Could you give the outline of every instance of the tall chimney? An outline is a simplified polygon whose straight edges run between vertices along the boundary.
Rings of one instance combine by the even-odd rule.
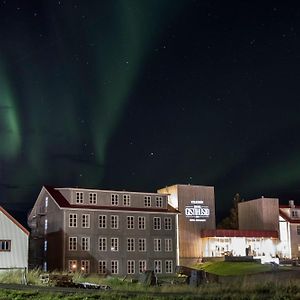
[[[294,200],[289,200],[289,204],[290,208],[295,208]]]

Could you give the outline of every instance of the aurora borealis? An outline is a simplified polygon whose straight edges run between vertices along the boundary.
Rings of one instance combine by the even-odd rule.
[[[273,1],[258,2],[254,1],[151,1],[137,0],[95,1],[12,1],[0,1],[0,204],[20,215],[27,212],[35,200],[42,185],[90,187],[94,188],[139,191],[154,191],[159,188],[176,183],[188,183],[215,186],[217,210],[220,216],[228,211],[234,194],[238,192],[246,199],[262,196],[279,197],[283,201],[300,199],[299,117],[300,101],[300,55],[300,5]]]

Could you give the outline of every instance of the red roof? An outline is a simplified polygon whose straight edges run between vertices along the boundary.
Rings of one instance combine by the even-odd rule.
[[[295,219],[289,218],[291,217],[284,212],[285,211],[279,210],[279,215],[284,219],[290,223],[298,223],[298,224],[300,223],[300,219]]]
[[[16,225],[27,235],[29,235],[29,231],[24,227],[13,217],[2,207],[0,205],[0,211],[7,217]]]
[[[140,211],[153,212],[174,213],[180,213],[180,212],[171,206],[169,204],[167,209],[163,208],[162,209],[156,208],[146,208],[130,207],[108,206],[90,205],[74,204],[70,204],[67,200],[60,192],[60,191],[50,186],[44,186],[47,191],[60,207],[65,208],[85,209],[89,209],[110,210],[114,210],[135,211]]]
[[[278,231],[262,230],[240,230],[222,229],[212,230],[206,229],[201,231],[201,237],[249,237],[254,238],[258,237],[273,238],[278,238]]]

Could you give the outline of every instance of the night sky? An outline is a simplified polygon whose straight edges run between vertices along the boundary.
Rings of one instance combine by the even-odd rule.
[[[55,1],[0,1],[0,204],[23,220],[36,199],[43,184],[61,187],[80,187],[153,192],[160,188],[177,183],[215,186],[218,220],[229,212],[234,194],[238,192],[246,199],[264,196],[279,197],[282,202],[292,199],[300,201],[300,3],[284,1],[193,1],[159,0]]]

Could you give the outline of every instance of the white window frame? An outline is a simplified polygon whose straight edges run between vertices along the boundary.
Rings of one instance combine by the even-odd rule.
[[[147,195],[145,195],[144,198],[144,207],[151,207],[151,196]]]
[[[119,194],[111,194],[111,205],[114,206],[118,206],[119,204]]]
[[[154,272],[158,274],[161,274],[162,272],[162,260],[154,260]]]
[[[170,217],[165,217],[164,220],[164,229],[167,230],[172,230],[172,218]]]
[[[139,260],[139,274],[143,273],[147,268],[147,261],[145,260]]]
[[[89,195],[89,203],[93,205],[96,205],[97,203],[97,193],[93,192],[90,192]]]
[[[77,261],[78,260],[68,260],[68,268],[69,272],[73,272],[73,273],[77,271],[77,266],[78,268]]]
[[[107,215],[98,215],[98,228],[102,229],[106,229],[107,227]],[[100,221],[101,218],[101,223]]]
[[[133,260],[127,260],[127,274],[135,274],[135,261]]]
[[[82,204],[84,201],[84,193],[82,192],[77,191],[76,194],[76,204]]]
[[[69,216],[69,223],[68,221],[69,227],[75,227],[73,228],[77,227],[77,225],[78,215],[75,213],[70,213]]]
[[[81,237],[81,251],[90,251],[90,237]]]
[[[81,260],[81,272],[85,274],[89,274],[90,272],[90,261],[88,260]]]
[[[98,263],[98,274],[106,274],[107,272],[107,261],[105,260],[99,260]]]
[[[156,230],[161,230],[161,217],[153,217],[153,229]]]
[[[163,197],[159,196],[157,196],[156,199],[156,207],[158,208],[162,208],[163,206]]]
[[[123,205],[126,206],[130,206],[131,204],[131,198],[129,194],[124,194],[123,197]]]
[[[138,216],[138,229],[141,230],[145,230],[146,228],[146,217],[144,216]]]
[[[90,214],[82,214],[81,219],[81,227],[84,228],[90,228]]]
[[[135,250],[135,238],[127,238],[127,252],[134,252]]]
[[[98,251],[102,252],[106,252],[107,250],[107,237],[99,237],[98,240]]]
[[[165,273],[169,274],[173,273],[173,261],[171,260],[165,260]]]
[[[118,252],[119,250],[119,238],[117,237],[112,237],[111,240],[111,251],[114,252]]]
[[[111,274],[115,274],[113,275],[119,274],[119,261],[117,260],[111,260]]]
[[[165,241],[165,252],[172,252],[173,250],[172,239],[170,238],[166,238]]]
[[[119,229],[119,216],[117,215],[111,215],[110,218],[110,225],[111,229]]]
[[[138,248],[139,252],[146,252],[147,250],[146,238],[139,238],[138,241]]]
[[[135,227],[134,225],[135,221],[135,217],[133,216],[127,216],[127,229],[134,229]]]
[[[70,236],[68,240],[68,250],[71,251],[77,251],[77,237],[71,236]]]
[[[162,240],[159,238],[154,238],[154,252],[161,252],[162,248]]]

